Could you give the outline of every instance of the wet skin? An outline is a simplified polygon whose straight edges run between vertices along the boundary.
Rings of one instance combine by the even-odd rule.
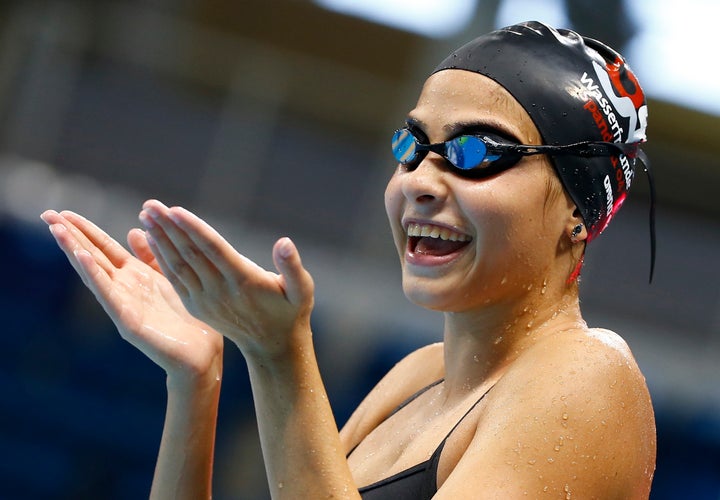
[[[365,400],[341,434],[348,448],[358,445],[349,462],[358,485],[369,484],[426,460],[457,421],[492,386],[492,390],[451,435],[440,458],[437,498],[462,498],[469,491],[484,492],[483,498],[535,497],[548,493],[576,498],[647,498],[654,468],[655,450],[654,418],[645,382],[625,342],[611,331],[588,328],[580,313],[577,284],[567,280],[582,251],[584,231],[575,245],[568,237],[580,218],[568,195],[548,196],[549,186],[559,182],[545,156],[528,157],[509,170],[482,180],[462,178],[451,171],[442,157],[430,152],[414,170],[399,166],[385,190],[386,207],[402,268],[403,288],[409,299],[422,307],[445,312],[444,343],[415,352],[396,366]],[[469,130],[487,129],[526,144],[540,144],[539,132],[520,105],[502,88],[488,78],[469,72],[449,70],[430,76],[408,120],[431,143],[442,142]],[[408,224],[441,228],[470,241],[464,245],[439,243],[425,246],[420,238],[408,236]],[[421,396],[401,412],[386,420],[387,414],[409,395],[443,376],[446,381]]]

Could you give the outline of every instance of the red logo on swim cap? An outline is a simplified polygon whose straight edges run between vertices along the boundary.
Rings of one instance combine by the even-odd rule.
[[[639,109],[645,101],[644,95],[637,79],[627,66],[624,60],[620,57],[616,57],[613,62],[608,62],[605,67],[613,87],[616,91],[618,96],[630,98],[635,108]]]

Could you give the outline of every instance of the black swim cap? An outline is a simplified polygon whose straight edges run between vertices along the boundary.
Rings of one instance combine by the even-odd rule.
[[[546,145],[563,145],[586,141],[602,141],[618,143],[641,143],[646,141],[647,107],[644,94],[635,76],[621,55],[603,43],[564,29],[556,29],[538,22],[532,21],[497,30],[473,40],[452,53],[436,67],[433,73],[448,69],[468,70],[487,76],[509,91],[529,114]],[[579,209],[588,230],[588,242],[599,235],[606,227],[623,202],[634,177],[636,159],[620,155],[607,157],[555,156],[551,160],[564,187]],[[654,231],[651,208],[652,253],[654,262]]]

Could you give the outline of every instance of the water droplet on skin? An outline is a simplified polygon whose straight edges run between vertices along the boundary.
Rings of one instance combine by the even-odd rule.
[[[284,485],[282,482],[279,482],[277,486],[278,486],[279,489],[283,489]]]
[[[565,420],[569,419],[568,418],[568,413],[563,413],[562,415],[562,419]]]
[[[535,465],[536,461],[535,459],[530,459],[529,461],[528,459],[528,464],[531,465]]]
[[[507,283],[507,278],[508,277],[504,276],[501,281],[500,284],[503,285]]]
[[[500,336],[496,338],[494,342],[495,345],[500,344],[498,343],[502,342],[503,338],[504,337]]]
[[[548,457],[547,462],[549,463],[553,463],[554,461],[554,459],[550,457]]]

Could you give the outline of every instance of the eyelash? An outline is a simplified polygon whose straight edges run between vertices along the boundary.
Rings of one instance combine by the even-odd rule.
[[[447,137],[444,141],[448,141],[461,136],[477,136],[481,137],[485,136],[496,141],[496,142],[506,144],[521,144],[521,142],[516,138],[496,129],[478,128],[470,128],[466,129],[462,129],[451,137]],[[429,144],[430,142],[426,134],[417,126],[411,123],[406,123],[405,128],[409,129],[412,134],[423,144]]]

